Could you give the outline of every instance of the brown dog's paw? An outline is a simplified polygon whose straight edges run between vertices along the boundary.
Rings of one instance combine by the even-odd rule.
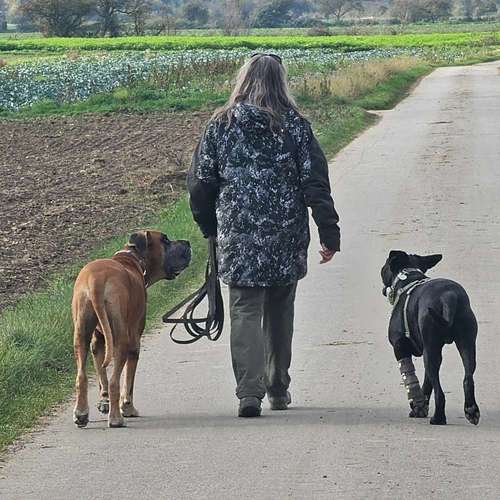
[[[108,427],[111,428],[117,428],[126,427],[126,424],[124,419],[120,416],[119,418],[109,418],[108,421]]]
[[[430,420],[430,424],[433,425],[446,425],[447,423],[446,417],[444,415],[442,416],[438,416],[434,415]]]
[[[103,399],[98,402],[96,406],[99,412],[103,414],[108,414],[109,412],[109,400],[105,400]]]
[[[472,405],[474,406],[467,407],[464,409],[466,418],[471,424],[478,425],[480,418],[480,411],[477,405]]]
[[[123,417],[130,418],[138,417],[139,415],[138,411],[137,410],[133,405],[132,403],[123,403],[120,408],[121,413]]]
[[[83,428],[87,426],[89,421],[89,416],[88,412],[86,413],[81,413],[76,410],[75,410],[73,414],[73,420],[75,424],[79,428]]]

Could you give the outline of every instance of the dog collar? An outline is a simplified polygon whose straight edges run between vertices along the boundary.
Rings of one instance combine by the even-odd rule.
[[[386,288],[386,295],[390,304],[395,308],[402,294],[414,288],[420,284],[431,279],[426,277],[424,272],[417,268],[405,268],[400,271],[393,280],[392,285]],[[412,273],[417,273],[422,276],[422,279],[409,281],[407,284],[405,283],[402,287],[398,287],[398,283],[403,283],[409,280]]]
[[[145,263],[143,259],[134,252],[130,250],[120,250],[113,255],[117,256],[116,255],[124,254],[133,257],[133,258],[138,265],[139,269],[142,274],[143,275],[145,288],[149,287],[148,286],[147,275],[147,271]]]

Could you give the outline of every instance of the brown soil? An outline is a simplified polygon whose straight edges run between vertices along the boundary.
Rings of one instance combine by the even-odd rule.
[[[106,238],[131,231],[162,207],[172,202],[184,188],[185,172],[197,140],[208,117],[206,113],[158,113],[145,115],[96,115],[77,117],[41,119],[0,123],[0,311],[8,305],[12,305],[24,293],[42,287],[46,279],[69,263],[84,258]]]

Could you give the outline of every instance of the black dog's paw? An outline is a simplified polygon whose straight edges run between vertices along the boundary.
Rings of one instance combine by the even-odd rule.
[[[437,415],[439,416],[433,415],[435,416],[431,417],[430,422],[431,425],[446,425],[447,423],[447,421],[445,415]]]
[[[477,405],[472,405],[474,406],[466,407],[464,408],[466,418],[471,424],[478,425],[480,418],[480,411]]]
[[[109,412],[109,400],[105,400],[103,399],[98,402],[96,406],[97,406],[98,411],[103,414],[108,414]]]
[[[428,410],[429,410],[428,406],[414,406],[409,413],[409,417],[412,418],[427,418],[428,416]]]

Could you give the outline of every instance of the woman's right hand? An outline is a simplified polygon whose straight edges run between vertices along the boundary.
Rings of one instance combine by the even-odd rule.
[[[336,252],[335,250],[331,250],[327,248],[324,244],[321,244],[321,248],[322,248],[319,252],[322,258],[322,259],[319,264],[324,264],[330,262],[334,256]]]

